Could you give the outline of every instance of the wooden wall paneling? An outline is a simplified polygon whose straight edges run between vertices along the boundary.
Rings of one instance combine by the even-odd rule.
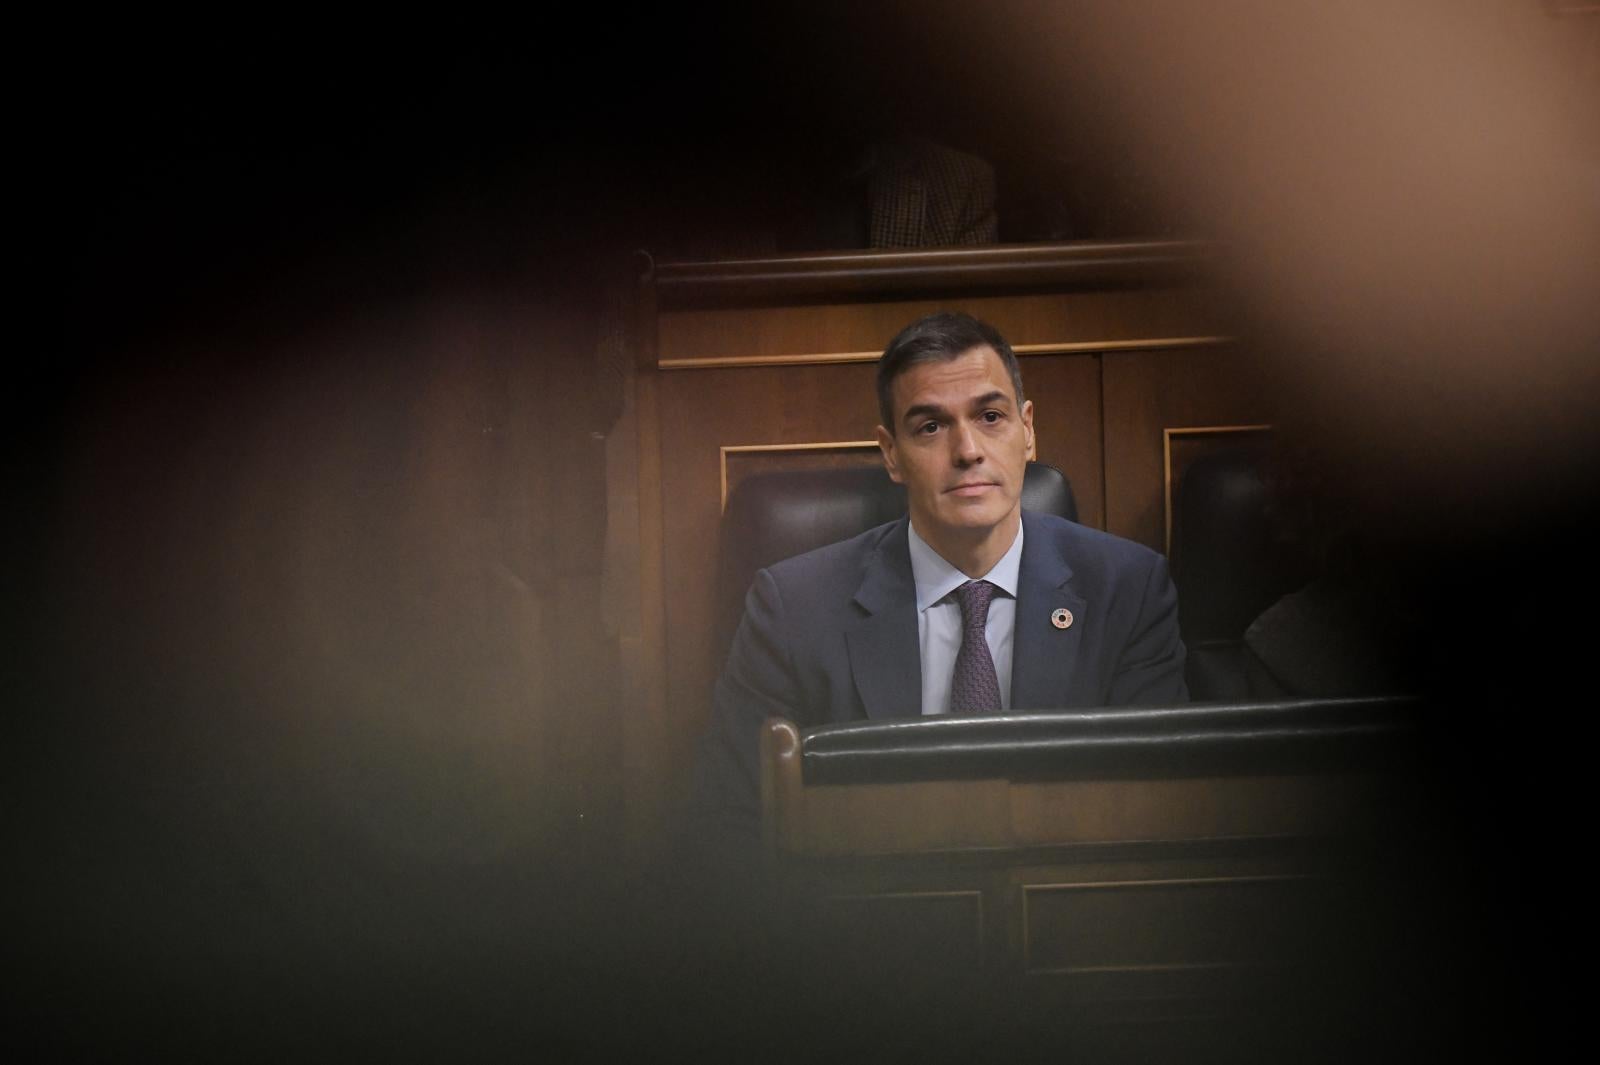
[[[1396,807],[1395,791],[1378,776],[1351,774],[1106,779],[1032,782],[991,779],[814,786],[784,800],[786,808],[800,813],[785,843],[792,853],[812,855],[885,855],[968,849],[1045,848],[1087,844],[1322,836],[1330,838],[1355,826],[1380,824],[1383,813]]]
[[[1164,351],[1115,352],[1103,356],[1106,530],[1162,551],[1165,547],[1163,434],[1168,428],[1260,425],[1273,421],[1266,394],[1249,360],[1232,348],[1214,347]]]
[[[1091,355],[1037,355],[1020,358],[1026,396],[1034,403],[1037,459],[1061,469],[1071,482],[1082,523],[1105,528],[1101,410],[1101,358]]]
[[[881,966],[886,960],[903,971],[943,973],[952,976],[978,972],[997,951],[989,945],[991,919],[984,891],[974,888],[941,891],[877,892],[828,896],[820,909],[830,942],[849,945],[849,958],[837,958],[837,963]]]
[[[1304,874],[1174,876],[1169,872],[1147,877],[1028,885],[1023,888],[1027,918],[1025,945],[1027,972],[1107,976],[1159,969],[1217,968],[1225,966],[1291,960],[1283,954],[1294,933],[1311,922],[1287,902],[1310,878]]]

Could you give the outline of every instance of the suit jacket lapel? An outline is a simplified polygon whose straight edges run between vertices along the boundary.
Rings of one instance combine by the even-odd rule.
[[[902,520],[881,540],[877,552],[870,561],[853,601],[867,614],[846,633],[853,678],[868,718],[917,717],[921,712],[921,668],[915,588],[910,561],[906,518]]]
[[[1059,607],[1068,609],[1076,621],[1087,618],[1087,603],[1070,588],[1072,570],[1044,529],[1023,512],[1025,532],[1019,572],[1013,650],[1011,707],[1014,711],[1063,709],[1067,704],[1067,695],[1081,645],[1082,626],[1075,623],[1062,630],[1052,622],[1052,615]]]

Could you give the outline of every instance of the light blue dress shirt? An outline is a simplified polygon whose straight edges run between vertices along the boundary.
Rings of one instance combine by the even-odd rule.
[[[922,681],[922,713],[926,715],[950,713],[952,671],[962,642],[962,618],[955,590],[971,579],[939,555],[918,534],[913,524],[909,530],[909,545],[917,602]],[[1023,541],[1022,525],[1019,521],[1017,535],[1007,552],[983,578],[997,586],[1003,594],[996,594],[990,604],[985,633],[994,665],[1004,711],[1010,709],[1017,585]]]

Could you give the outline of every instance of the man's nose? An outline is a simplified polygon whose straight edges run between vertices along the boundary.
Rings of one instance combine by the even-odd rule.
[[[956,422],[951,437],[954,462],[958,465],[965,466],[982,461],[982,452],[978,446],[977,435],[972,426],[964,422]]]

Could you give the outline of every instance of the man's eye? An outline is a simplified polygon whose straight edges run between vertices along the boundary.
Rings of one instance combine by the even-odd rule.
[[[1002,420],[1003,416],[1002,413],[996,410],[986,410],[981,416],[986,423],[991,424],[995,424]]]
[[[928,421],[918,426],[916,432],[923,435],[931,435],[937,431],[939,427],[937,421]]]

